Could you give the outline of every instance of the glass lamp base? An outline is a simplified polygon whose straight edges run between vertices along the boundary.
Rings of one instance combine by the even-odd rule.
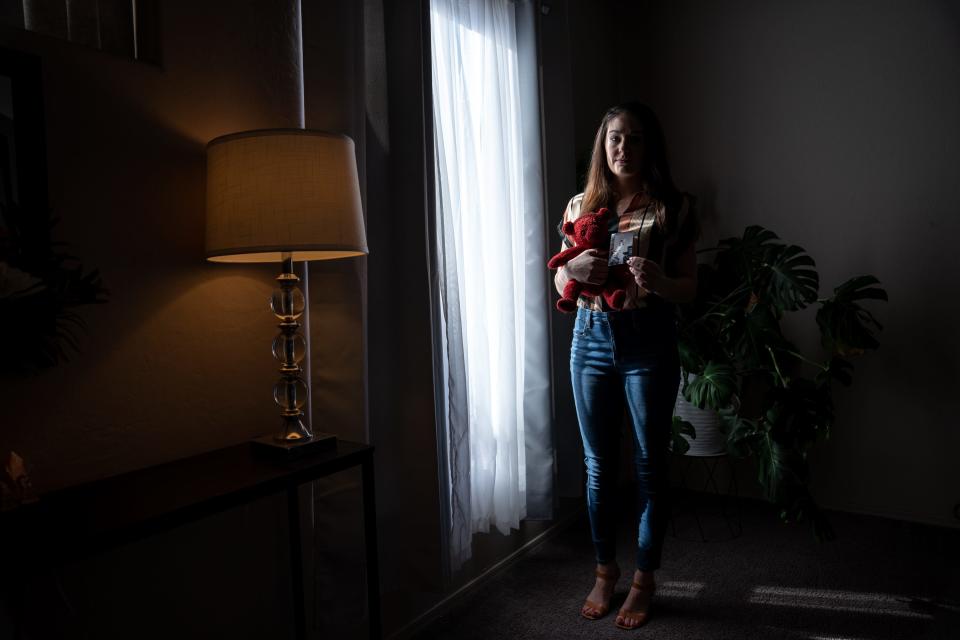
[[[282,415],[283,423],[281,431],[274,436],[277,441],[291,443],[304,440],[309,440],[314,436],[301,418],[304,413],[297,411],[284,411]]]
[[[283,440],[274,435],[261,436],[250,441],[255,450],[282,457],[289,457],[336,448],[337,439],[335,434],[327,433],[316,433],[312,437],[292,440]]]

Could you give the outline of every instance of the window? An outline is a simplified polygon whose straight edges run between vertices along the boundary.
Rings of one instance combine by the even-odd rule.
[[[0,0],[0,21],[35,32],[67,40],[103,51],[150,63],[160,63],[158,0]]]
[[[436,262],[433,266],[438,381],[438,398],[445,533],[451,569],[455,570],[470,556],[472,534],[494,528],[507,535],[526,517],[551,517],[553,464],[550,425],[548,333],[549,281],[545,265],[547,245],[544,218],[535,15],[533,0],[431,0],[430,23],[436,202],[433,224]]]

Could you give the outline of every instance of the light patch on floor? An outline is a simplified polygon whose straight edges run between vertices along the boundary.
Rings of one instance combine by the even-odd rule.
[[[906,598],[880,593],[870,593],[833,590],[759,586],[754,588],[747,600],[749,603],[773,606],[781,606],[897,616],[926,619],[932,619],[932,615],[911,610]]]
[[[705,584],[701,582],[675,581],[657,582],[656,592],[658,597],[685,598],[696,598],[705,587]]]

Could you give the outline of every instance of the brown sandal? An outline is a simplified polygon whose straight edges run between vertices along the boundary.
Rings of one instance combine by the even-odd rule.
[[[607,614],[609,610],[609,605],[601,605],[586,598],[584,606],[580,611],[581,616],[590,620],[596,620],[601,618]],[[596,576],[604,579],[611,580],[615,583],[619,578],[621,574],[619,567],[614,571],[604,571],[599,568],[594,569]],[[594,614],[587,614],[583,608],[588,606],[598,612]]]
[[[628,630],[632,630],[638,628],[647,622],[649,610],[649,600],[647,611],[638,611],[621,608],[618,612],[617,620],[615,620],[615,625],[619,628]],[[631,587],[641,592],[648,592],[651,598],[655,591],[656,585],[653,583],[646,585],[641,585],[637,582],[633,581]],[[621,624],[620,619],[625,622],[629,619],[637,621],[637,624],[629,625]]]

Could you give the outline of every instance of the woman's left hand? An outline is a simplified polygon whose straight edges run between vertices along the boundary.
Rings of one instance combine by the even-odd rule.
[[[650,293],[656,293],[661,290],[661,286],[665,278],[665,276],[660,266],[655,262],[646,258],[636,257],[630,257],[626,262],[635,281],[640,288]]]

